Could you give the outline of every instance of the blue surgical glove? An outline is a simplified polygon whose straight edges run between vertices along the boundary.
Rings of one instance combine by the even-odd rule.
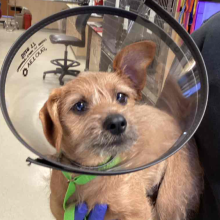
[[[90,212],[88,220],[104,220],[107,209],[107,205],[104,204],[98,205],[99,204],[95,205],[94,209]],[[87,204],[83,203],[81,204],[77,206],[76,205],[75,214],[75,220],[84,220],[85,216],[86,217],[88,210]]]

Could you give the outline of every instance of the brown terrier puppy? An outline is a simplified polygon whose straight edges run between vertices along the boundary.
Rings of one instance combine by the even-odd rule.
[[[78,77],[64,86],[53,91],[40,113],[40,117],[47,140],[60,152],[64,152],[67,158],[87,166],[95,166],[106,161],[108,157],[117,154],[123,160],[128,161],[137,156],[138,160],[133,160],[133,166],[143,165],[155,159],[171,147],[182,133],[175,119],[163,111],[150,106],[137,104],[141,97],[141,92],[146,83],[146,68],[153,60],[155,53],[155,43],[144,41],[127,46],[117,55],[114,61],[115,73],[95,72],[83,73]],[[166,220],[180,220],[187,219],[187,213],[198,210],[200,194],[202,187],[202,174],[198,159],[196,148],[188,144],[183,149],[165,161],[150,168],[138,172],[117,176],[105,176],[96,178],[85,185],[77,186],[77,190],[70,200],[77,203],[86,202],[91,210],[95,204],[108,204],[106,220],[116,219],[121,220],[151,220],[155,219]],[[62,220],[64,215],[63,202],[68,184],[61,171],[53,170],[51,180],[51,192],[50,201],[52,213],[57,220]],[[157,198],[154,205],[149,197],[153,189],[157,189]]]

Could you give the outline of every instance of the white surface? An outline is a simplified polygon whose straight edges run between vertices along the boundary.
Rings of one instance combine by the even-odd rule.
[[[45,168],[34,165],[28,167],[26,161],[27,157],[37,158],[37,157],[24,147],[14,136],[9,129],[1,113],[0,114],[0,186],[0,220],[54,220],[49,208],[49,198],[50,194],[49,185],[50,169]],[[23,31],[6,32],[0,24],[0,68],[8,51],[11,46],[22,32]],[[60,45],[52,48],[48,48],[49,54],[53,53],[57,55],[63,56],[64,46]],[[53,76],[48,76],[45,82],[51,82],[58,84],[58,78]],[[51,68],[50,59],[48,59],[48,64]],[[84,68],[82,64],[81,66],[82,70]],[[37,67],[34,71],[38,71]]]
[[[0,112],[0,139],[1,141],[0,148],[0,210],[1,220],[41,220],[45,219],[50,220],[54,219],[50,213],[49,204],[49,197],[50,193],[49,188],[49,182],[50,170],[48,169],[33,165],[29,167],[25,161],[28,156],[35,158],[35,156],[22,145],[17,140],[13,135],[7,126]],[[0,67],[10,47],[21,33],[21,31],[17,31],[10,33],[6,32],[0,25]]]

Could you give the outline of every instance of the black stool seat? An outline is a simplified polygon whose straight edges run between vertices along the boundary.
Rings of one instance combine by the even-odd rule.
[[[83,42],[79,39],[75,37],[71,36],[63,35],[50,35],[50,39],[51,43],[56,44],[64,44],[66,46],[70,46],[68,45],[79,47],[84,47],[84,42]]]

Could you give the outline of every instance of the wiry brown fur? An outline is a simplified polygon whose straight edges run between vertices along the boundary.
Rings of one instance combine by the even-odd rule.
[[[159,157],[171,147],[181,134],[181,130],[175,119],[164,112],[153,107],[145,105],[139,105],[135,102],[140,98],[140,92],[143,88],[145,77],[141,80],[144,71],[153,59],[155,47],[151,42],[143,42],[134,44],[124,49],[116,58],[114,63],[115,73],[83,73],[78,77],[61,88],[54,90],[49,99],[41,110],[40,115],[46,137],[51,144],[56,147],[58,151],[62,150],[70,158],[83,165],[94,166],[105,161],[107,157],[116,153],[126,162],[124,166],[135,167],[148,163]],[[166,220],[170,219],[181,220],[186,220],[188,211],[197,211],[199,204],[199,199],[202,188],[202,173],[199,163],[196,148],[191,142],[177,153],[165,161],[152,167],[138,172],[117,176],[108,176],[98,177],[85,185],[77,187],[76,193],[72,196],[71,201],[77,203],[86,202],[90,210],[97,204],[108,204],[108,209],[105,220]],[[50,201],[52,213],[57,220],[63,220],[64,211],[62,206],[68,184],[61,171],[53,170],[51,180],[51,194]],[[127,128],[121,146],[111,145],[112,137],[103,131],[103,122],[108,115],[114,113],[121,114],[127,119]],[[82,114],[77,114],[72,111],[72,106],[81,100],[88,102],[88,110]],[[160,185],[155,205],[153,205],[147,196],[153,187]],[[116,95],[120,92],[128,95],[128,104],[120,105],[116,99]],[[142,55],[143,60],[139,57],[138,65],[132,57],[138,53]],[[132,165],[128,163],[132,160]]]

